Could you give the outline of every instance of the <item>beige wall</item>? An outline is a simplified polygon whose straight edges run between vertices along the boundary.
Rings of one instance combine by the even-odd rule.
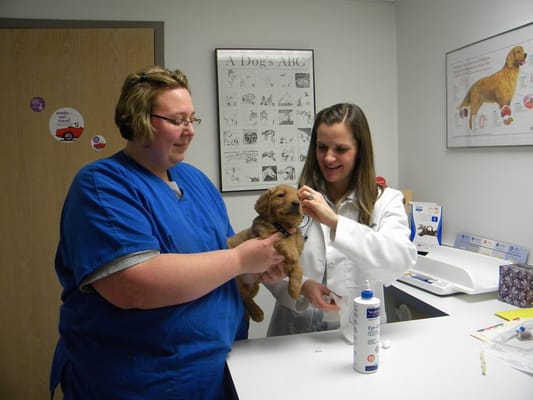
[[[5,0],[0,3],[0,15],[4,17],[31,18],[165,21],[165,61],[167,67],[182,69],[188,74],[198,115],[203,119],[186,160],[200,167],[218,185],[219,176],[215,62],[214,49],[218,47],[252,47],[300,49],[315,49],[315,77],[317,110],[342,100],[358,103],[366,112],[373,130],[378,173],[386,177],[391,185],[397,183],[396,42],[395,7],[389,3],[336,0],[226,0],[222,1],[194,0],[156,0],[148,2],[139,0],[116,1],[98,0],[87,2],[79,0],[49,0],[45,8],[39,0]],[[234,229],[239,230],[247,226],[255,215],[254,206],[257,192],[224,194]],[[272,298],[265,290],[261,290],[258,299],[268,315],[273,305]],[[252,324],[251,337],[265,336],[267,322]]]
[[[186,160],[201,167],[218,184],[217,120],[214,53],[215,47],[250,47],[311,48],[315,50],[316,103],[319,109],[338,101],[352,101],[360,104],[368,114],[374,136],[378,173],[386,177],[393,186],[413,189],[415,199],[441,202],[444,207],[444,239],[450,244],[458,231],[464,230],[523,245],[533,250],[531,199],[533,195],[530,174],[533,169],[532,147],[465,150],[445,150],[445,84],[444,53],[530,21],[533,14],[533,3],[529,0],[398,0],[394,3],[383,1],[309,0],[194,0],[114,1],[50,0],[44,8],[39,0],[5,0],[0,3],[0,15],[4,17],[34,18],[113,19],[161,20],[165,22],[166,66],[182,68],[190,76],[196,108],[204,121]],[[255,193],[224,194],[235,229],[244,228],[254,215]],[[265,323],[252,326],[251,336],[262,336],[265,330]],[[261,291],[260,299],[267,312],[272,304],[269,295]]]
[[[437,201],[443,205],[444,241],[453,245],[457,232],[464,231],[520,245],[533,251],[533,208],[530,201],[533,196],[533,146],[456,149],[446,149],[446,126],[445,53],[533,21],[533,2],[529,0],[449,0],[445,1],[399,0],[397,21],[398,31],[398,78],[399,181],[402,186],[413,189],[415,198],[421,201]],[[529,63],[533,62],[533,48],[527,48]],[[533,263],[533,257],[529,255],[529,264]]]

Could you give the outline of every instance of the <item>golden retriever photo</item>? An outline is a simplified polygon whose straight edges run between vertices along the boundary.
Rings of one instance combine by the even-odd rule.
[[[465,118],[469,116],[469,125],[472,130],[472,117],[476,115],[481,107],[485,103],[495,103],[499,106],[501,117],[504,118],[504,123],[508,125],[512,122],[510,103],[515,91],[519,74],[519,69],[525,62],[527,55],[522,46],[515,46],[509,52],[502,68],[496,72],[490,75],[477,80],[468,90],[462,103],[458,107],[460,118]]]
[[[246,240],[253,238],[265,238],[280,230],[285,236],[276,245],[276,250],[285,257],[285,268],[289,281],[288,291],[290,296],[295,299],[299,296],[302,282],[303,270],[299,262],[300,256],[303,249],[304,242],[301,232],[297,229],[295,233],[289,234],[288,230],[299,226],[303,218],[302,210],[296,188],[288,185],[279,185],[271,188],[260,195],[255,205],[255,209],[258,215],[253,221],[251,227],[246,229],[227,239],[229,248],[235,247]],[[259,291],[259,284],[258,277],[251,280],[239,277],[237,281],[249,317],[256,322],[261,322],[264,317],[263,310],[257,305],[253,299]]]

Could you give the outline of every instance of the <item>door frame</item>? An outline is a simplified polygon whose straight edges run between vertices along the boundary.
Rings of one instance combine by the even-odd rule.
[[[0,28],[4,29],[7,28],[32,29],[30,28],[44,29],[48,28],[53,29],[69,29],[116,28],[152,28],[154,32],[154,60],[157,65],[164,67],[164,21],[123,21],[91,20],[43,19],[0,18]]]

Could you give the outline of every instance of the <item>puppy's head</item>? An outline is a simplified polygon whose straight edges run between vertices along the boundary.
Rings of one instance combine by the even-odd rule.
[[[522,46],[514,46],[508,54],[506,61],[507,66],[510,68],[513,66],[517,66],[518,67],[524,64],[527,56]]]
[[[303,216],[301,205],[298,196],[297,188],[287,185],[279,185],[271,188],[264,192],[258,199],[255,206],[255,209],[261,218],[269,222],[277,222],[287,227],[295,227],[299,225]]]

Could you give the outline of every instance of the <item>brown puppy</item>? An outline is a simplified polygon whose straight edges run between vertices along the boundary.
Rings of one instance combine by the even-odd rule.
[[[466,118],[470,113],[469,120],[470,129],[472,129],[472,117],[477,114],[483,103],[496,103],[499,105],[502,118],[511,115],[510,103],[515,91],[519,74],[519,67],[524,64],[527,56],[522,46],[516,46],[510,50],[506,58],[506,62],[502,68],[491,75],[482,78],[477,81],[471,86],[466,94],[464,99],[458,107],[459,113],[462,118]],[[511,124],[512,118],[504,119],[504,123]]]
[[[288,292],[292,298],[297,298],[300,294],[303,272],[299,259],[303,248],[304,242],[301,232],[297,229],[295,233],[289,235],[288,230],[299,226],[303,217],[301,206],[296,188],[288,185],[279,185],[271,188],[261,194],[255,205],[258,215],[253,221],[252,226],[227,239],[229,248],[235,247],[244,241],[253,238],[265,238],[278,231],[282,232],[285,236],[275,245],[278,252],[285,256],[285,268],[289,281]],[[262,310],[253,299],[259,291],[259,284],[258,277],[250,280],[239,277],[237,280],[248,314],[252,320],[259,322],[263,320],[264,314]]]

